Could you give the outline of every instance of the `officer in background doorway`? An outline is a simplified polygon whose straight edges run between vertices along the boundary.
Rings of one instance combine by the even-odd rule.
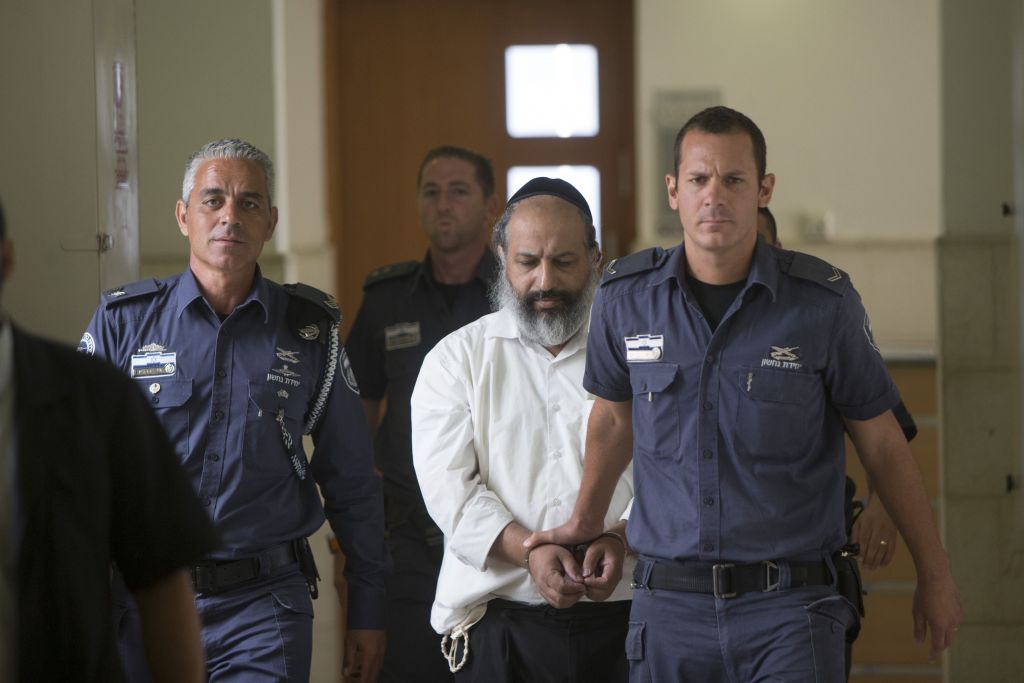
[[[410,398],[424,357],[444,336],[492,311],[488,291],[497,273],[497,262],[489,246],[490,228],[499,208],[491,162],[476,152],[451,145],[430,150],[421,163],[417,180],[417,204],[421,226],[430,244],[424,259],[385,266],[369,274],[364,287],[364,298],[346,343],[375,442],[376,464],[383,477],[389,539],[395,570],[388,583],[388,646],[381,680],[397,683],[452,681],[452,675],[438,651],[438,639],[430,624],[430,612],[443,554],[443,535],[427,513],[412,464]]]

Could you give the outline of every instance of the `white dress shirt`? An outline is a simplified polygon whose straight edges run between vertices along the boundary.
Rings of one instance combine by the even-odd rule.
[[[12,680],[15,667],[16,604],[15,599],[16,564],[18,555],[13,525],[14,513],[15,462],[14,395],[15,388],[13,374],[13,337],[10,324],[0,310],[0,547],[2,551],[0,555],[0,680]]]
[[[448,335],[425,358],[411,399],[413,460],[427,509],[445,535],[444,555],[431,616],[431,624],[439,634],[467,628],[483,616],[487,601],[497,597],[528,604],[545,603],[526,568],[501,561],[489,561],[488,554],[500,532],[513,520],[529,530],[549,529],[567,521],[574,507],[582,477],[586,430],[593,399],[582,387],[586,350],[586,324],[555,357],[540,345],[521,339],[514,315],[504,309],[482,318]],[[606,529],[626,516],[633,494],[632,473],[629,467],[616,488],[605,521]],[[630,599],[629,583],[634,563],[628,557],[621,580],[610,600]]]

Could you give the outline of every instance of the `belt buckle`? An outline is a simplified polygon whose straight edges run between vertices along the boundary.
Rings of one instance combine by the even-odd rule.
[[[780,582],[780,574],[778,566],[774,561],[763,561],[762,564],[765,570],[765,586],[762,590],[762,592],[773,592],[779,590]],[[774,569],[775,575],[774,581],[772,578],[772,572]]]
[[[734,591],[725,591],[722,587],[722,577],[727,575],[730,579],[728,582],[731,589],[731,575],[730,571],[735,568],[735,564],[727,563],[729,564],[715,564],[712,566],[713,592],[715,597],[721,599],[727,599],[736,597],[737,593]]]

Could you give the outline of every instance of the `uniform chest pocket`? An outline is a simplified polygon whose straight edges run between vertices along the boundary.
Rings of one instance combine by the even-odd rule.
[[[306,408],[305,398],[300,392],[283,388],[278,384],[250,381],[243,450],[243,465],[247,475],[282,478],[288,476],[294,471],[286,445],[282,426],[288,432],[295,452],[301,457],[305,458],[302,441],[303,421]]]
[[[190,425],[189,402],[192,395],[192,380],[179,378],[171,379],[161,378],[157,379],[135,379],[138,386],[148,399],[180,459],[184,461],[189,451],[189,429]]]
[[[816,440],[822,407],[823,387],[819,376],[815,374],[759,368],[742,368],[738,378],[740,393],[736,426],[738,439],[750,455],[765,457],[801,457]]]
[[[682,379],[678,365],[674,363],[645,363],[630,365],[630,380],[633,393],[633,430],[634,444],[639,451],[656,458],[678,458],[680,453],[679,399],[678,392]]]

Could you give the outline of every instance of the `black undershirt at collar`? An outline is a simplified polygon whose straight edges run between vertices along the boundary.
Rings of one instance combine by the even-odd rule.
[[[745,280],[723,285],[710,284],[699,281],[691,275],[687,274],[686,279],[689,287],[713,333],[728,309],[745,285]]]

